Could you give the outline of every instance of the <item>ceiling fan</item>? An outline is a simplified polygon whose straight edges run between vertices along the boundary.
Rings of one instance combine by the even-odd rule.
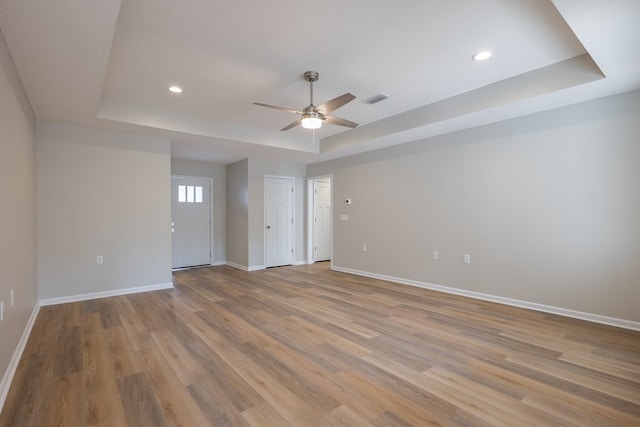
[[[319,79],[319,73],[315,71],[308,71],[303,74],[304,79],[310,83],[310,104],[301,111],[291,109],[262,103],[253,103],[256,105],[275,109],[290,112],[301,116],[299,119],[284,127],[281,131],[286,131],[300,124],[307,129],[317,129],[321,127],[323,120],[330,124],[354,128],[359,125],[354,122],[333,116],[327,114],[354,100],[355,96],[350,93],[346,93],[318,106],[313,105],[313,83]]]

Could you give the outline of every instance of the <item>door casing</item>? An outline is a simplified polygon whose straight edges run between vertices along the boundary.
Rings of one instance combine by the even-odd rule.
[[[295,182],[294,177],[264,175],[264,264],[267,268],[277,266],[290,265],[294,264],[294,230],[295,220],[294,216]]]
[[[213,212],[212,199],[213,179],[206,177],[172,175],[171,179],[172,221],[172,268],[181,268],[199,265],[213,265]],[[183,254],[176,254],[175,235],[179,215],[185,212],[180,212],[181,209],[197,206],[188,204],[184,206],[178,205],[177,196],[177,189],[178,185],[184,185],[203,186],[205,200],[204,204],[201,208],[206,209],[206,213],[202,212],[198,213],[196,220],[202,223],[194,225],[202,230],[203,240],[199,255]],[[185,231],[181,229],[180,232]]]

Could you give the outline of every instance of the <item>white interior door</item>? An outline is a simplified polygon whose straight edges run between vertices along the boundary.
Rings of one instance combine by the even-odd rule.
[[[330,260],[331,256],[331,183],[329,178],[319,179],[314,181],[314,205],[313,234],[314,250],[313,261],[323,261]]]
[[[289,265],[293,264],[293,186],[294,182],[293,178],[283,177],[265,177],[265,259],[266,267]]]
[[[179,268],[211,264],[211,180],[206,178],[186,177],[172,177],[172,268]]]

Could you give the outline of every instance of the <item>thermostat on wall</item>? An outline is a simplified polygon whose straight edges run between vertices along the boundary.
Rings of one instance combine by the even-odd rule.
[[[345,198],[345,204],[350,205],[352,202],[351,198],[347,198],[346,200]]]

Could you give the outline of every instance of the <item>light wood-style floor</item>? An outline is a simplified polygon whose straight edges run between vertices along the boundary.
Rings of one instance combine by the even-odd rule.
[[[0,426],[312,426],[640,426],[640,333],[331,271],[326,262],[309,266],[285,267],[250,273],[223,266],[175,272],[173,289],[41,308],[0,418]]]

